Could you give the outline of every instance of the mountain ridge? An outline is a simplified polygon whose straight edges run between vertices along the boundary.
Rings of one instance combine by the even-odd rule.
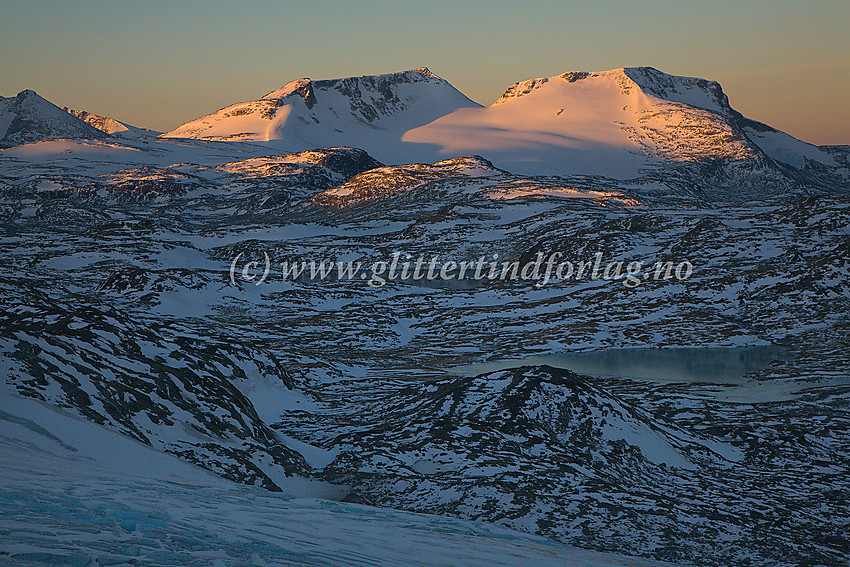
[[[401,72],[322,80],[295,79],[253,101],[232,104],[161,135],[159,140],[192,139],[214,142],[250,142],[273,152],[291,153],[333,147],[357,147],[387,165],[429,163],[478,154],[496,167],[519,175],[597,178],[655,193],[683,189],[702,199],[741,193],[758,197],[801,189],[807,193],[850,189],[850,146],[817,147],[748,117],[735,110],[718,82],[702,78],[670,75],[652,67],[626,67],[605,71],[572,71],[513,83],[490,107],[477,104],[426,67]],[[59,108],[43,99],[44,116],[17,123],[15,135],[4,142],[5,147],[52,137],[141,137],[154,133],[83,111],[73,111],[78,121],[51,130]],[[8,124],[17,115],[6,112]]]
[[[432,162],[461,156],[482,155],[500,168],[527,175],[600,175],[624,180],[642,177],[662,167],[696,164],[714,164],[722,170],[709,184],[767,171],[770,178],[792,177],[793,181],[829,187],[847,184],[850,172],[839,152],[824,151],[762,123],[747,118],[733,108],[719,82],[701,78],[670,75],[650,66],[594,71],[569,71],[556,76],[530,79],[511,84],[492,105],[485,107],[468,100],[443,114],[420,111],[422,103],[435,94],[429,90],[413,100],[401,101],[392,86],[407,83],[425,83],[462,94],[426,67],[391,74],[320,80],[296,79],[252,102],[238,103],[185,124],[162,136],[223,140],[248,140],[280,144],[290,151],[343,145],[362,148],[384,163]],[[382,119],[400,114],[419,115],[416,125],[402,121],[388,128]],[[340,106],[360,128],[340,127]],[[250,114],[266,119],[258,124],[236,119]],[[331,92],[339,95],[333,104],[327,97]]]

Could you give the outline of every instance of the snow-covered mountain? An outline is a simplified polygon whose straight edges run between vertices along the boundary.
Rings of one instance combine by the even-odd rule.
[[[162,136],[241,141],[278,141],[289,151],[338,146],[361,147],[380,160],[404,163],[429,158],[432,152],[415,144],[401,144],[404,133],[462,108],[475,108],[479,106],[458,91],[450,84],[425,68],[421,68],[398,73],[314,81],[306,78],[292,81],[258,100],[231,105],[214,113],[186,123]]]
[[[50,138],[95,138],[106,137],[105,133],[43,98],[31,90],[23,90],[14,97],[0,97],[0,149]]]
[[[636,177],[648,168],[668,162],[681,163],[725,163],[750,172],[771,168],[768,158],[803,172],[808,165],[834,169],[846,181],[850,176],[845,165],[826,152],[767,126],[747,119],[733,109],[719,84],[705,79],[669,75],[650,67],[638,67],[599,72],[569,72],[553,77],[533,79],[514,84],[490,107],[461,109],[405,134],[404,141],[439,146],[439,154],[445,156],[481,154],[500,167],[523,174],[589,174],[626,179]]]
[[[63,109],[101,131],[114,136],[125,138],[151,137],[160,135],[161,132],[134,126],[119,121],[112,118],[91,113],[84,110],[73,110],[63,106]]]

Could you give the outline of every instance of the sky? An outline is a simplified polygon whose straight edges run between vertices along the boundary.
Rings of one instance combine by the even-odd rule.
[[[628,66],[651,66],[672,74],[719,80],[737,111],[815,144],[850,144],[850,0],[785,1],[715,0],[710,2],[597,0],[593,2],[537,1],[510,2],[497,0],[441,2],[363,1],[359,2],[209,1],[4,0],[0,9],[0,96],[11,96],[24,89],[31,88],[55,104],[105,115],[139,126],[165,131],[235,102],[254,100],[298,77],[318,79],[394,72],[426,66],[477,102],[490,105],[513,82],[576,70],[598,71]]]

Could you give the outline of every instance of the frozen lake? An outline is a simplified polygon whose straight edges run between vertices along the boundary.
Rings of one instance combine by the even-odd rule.
[[[767,367],[772,361],[788,359],[783,348],[771,345],[722,348],[628,348],[529,356],[525,358],[476,364],[455,368],[456,373],[465,376],[473,376],[493,371],[524,366],[543,365],[566,369],[581,374],[595,376],[621,377],[669,383],[688,383],[747,384],[746,374]]]

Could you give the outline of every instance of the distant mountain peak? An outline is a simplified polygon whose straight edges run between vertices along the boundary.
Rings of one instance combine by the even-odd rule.
[[[26,89],[21,91],[17,94],[15,98],[19,100],[23,100],[29,97],[33,97],[33,96],[41,98],[36,92],[35,90],[30,89]]]
[[[553,82],[574,83],[597,80],[613,80],[620,86],[624,94],[628,94],[632,88],[637,88],[645,94],[671,102],[678,102],[728,115],[732,113],[728,99],[718,82],[695,77],[671,75],[649,66],[619,68],[605,71],[590,72],[586,71],[571,71],[556,76],[530,79],[515,83],[509,87],[495,103],[499,104],[525,96]]]
[[[97,129],[107,134],[125,138],[154,137],[162,133],[152,130],[138,127],[127,124],[106,116],[96,114],[83,110],[76,110],[66,107],[62,107],[63,110],[87,123]]]
[[[393,73],[377,75],[366,75],[346,78],[314,80],[307,78],[302,78],[291,81],[279,88],[263,96],[260,100],[281,100],[294,95],[302,97],[310,109],[316,101],[314,89],[326,90],[330,88],[338,88],[355,83],[370,84],[377,84],[384,83],[388,84],[411,83],[420,82],[424,80],[434,80],[449,84],[426,67],[421,67],[414,69]]]
[[[681,102],[697,107],[728,114],[731,110],[728,99],[718,82],[697,77],[681,76],[668,74],[651,67],[629,67],[617,70],[637,85],[642,91],[655,97],[673,102]]]
[[[407,73],[417,73],[429,77],[441,79],[441,78],[432,72],[431,73],[430,69],[424,66],[407,71]]]
[[[310,108],[315,101],[315,97],[313,91],[312,82],[310,78],[301,78],[288,82],[283,86],[263,96],[260,100],[281,100],[293,95],[299,95],[303,97]]]
[[[0,97],[0,148],[10,147],[21,144],[51,138],[63,137],[94,138],[106,137],[105,133],[63,110],[39,95],[32,89],[21,90],[15,97]]]

